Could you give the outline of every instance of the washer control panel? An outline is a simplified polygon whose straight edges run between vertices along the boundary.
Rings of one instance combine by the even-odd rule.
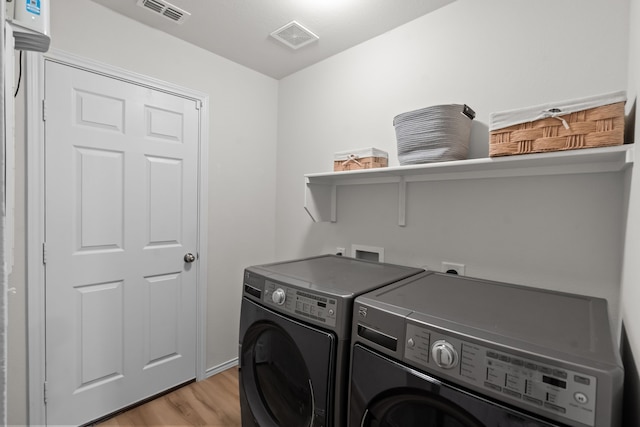
[[[430,372],[454,377],[459,383],[473,385],[477,389],[482,389],[487,394],[539,413],[549,413],[591,426],[595,426],[596,388],[596,380],[594,376],[517,356],[510,353],[446,335],[419,325],[407,324],[404,355],[406,361],[419,368],[426,368]]]
[[[262,298],[263,302],[269,306],[276,307],[281,311],[295,315],[299,318],[303,318],[319,324],[335,327],[337,320],[337,300],[308,291],[289,287],[281,284],[266,280],[265,285],[265,291]]]

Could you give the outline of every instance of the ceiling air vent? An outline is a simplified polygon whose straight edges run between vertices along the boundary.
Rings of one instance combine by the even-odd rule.
[[[293,21],[271,33],[272,37],[293,49],[297,49],[319,39],[319,37],[296,21]]]
[[[191,16],[191,14],[165,1],[161,0],[138,0],[137,5],[150,10],[161,15],[166,18],[175,22],[181,25],[185,20]]]

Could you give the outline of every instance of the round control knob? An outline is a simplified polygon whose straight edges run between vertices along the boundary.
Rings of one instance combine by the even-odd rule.
[[[275,304],[279,305],[283,305],[285,301],[286,297],[286,293],[285,292],[282,288],[278,288],[273,292],[272,296],[272,300]]]
[[[454,346],[450,343],[444,340],[438,340],[432,345],[431,350],[431,355],[433,360],[436,365],[442,368],[446,369],[450,369],[458,365],[458,354]]]
[[[413,348],[415,346],[415,342],[413,338],[409,338],[407,342],[408,347]]]

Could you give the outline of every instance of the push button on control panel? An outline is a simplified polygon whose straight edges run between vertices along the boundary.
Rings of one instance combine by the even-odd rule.
[[[584,404],[588,403],[588,396],[581,392],[576,392],[574,395],[574,399],[580,404]]]
[[[590,385],[590,380],[589,378],[577,375],[574,375],[574,381],[577,383],[585,385]]]

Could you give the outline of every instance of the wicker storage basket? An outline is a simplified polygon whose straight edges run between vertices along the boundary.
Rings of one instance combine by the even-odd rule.
[[[610,94],[570,101],[492,114],[490,128],[489,155],[491,157],[597,147],[622,145],[624,141],[624,107],[626,96],[624,92]]]
[[[388,167],[388,153],[384,151],[374,148],[364,148],[362,149],[358,149],[334,153],[334,171],[344,171]]]

